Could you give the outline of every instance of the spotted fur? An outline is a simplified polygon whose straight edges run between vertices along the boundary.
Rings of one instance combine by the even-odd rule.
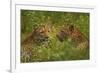
[[[37,49],[33,49],[35,46],[47,41],[48,41],[49,37],[49,34],[51,30],[50,31],[50,26],[46,25],[42,25],[37,27],[24,39],[26,40],[22,41],[21,46],[21,61],[24,62],[28,62],[33,58],[31,58],[33,54],[33,51]],[[33,46],[34,46],[34,47],[33,48]]]
[[[75,42],[74,43],[76,47],[76,48],[81,49],[85,48],[89,48],[89,42],[87,38],[86,39],[86,35],[85,37],[84,34],[78,29],[80,28],[78,28],[73,25],[66,25],[62,27],[60,31],[57,35],[57,37],[62,43],[66,38],[69,39],[69,38],[73,41],[71,42]]]

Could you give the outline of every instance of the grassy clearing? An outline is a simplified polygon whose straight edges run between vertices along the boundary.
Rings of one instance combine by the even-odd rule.
[[[60,26],[64,25],[66,23],[71,23],[80,28],[80,30],[89,40],[89,14],[87,13],[80,13],[64,12],[55,12],[43,11],[39,11],[25,10],[21,10],[21,41],[23,41],[28,34],[29,33],[33,30],[35,26],[39,26],[41,24],[48,24],[53,26],[52,31],[50,34],[50,37],[48,42],[45,42],[45,44],[42,44],[38,46],[33,46],[33,44],[31,44],[32,48],[32,55],[30,60],[28,61],[24,61],[26,60],[22,59],[21,62],[36,62],[53,61],[59,61],[76,60],[85,60],[89,59],[89,48],[87,49],[77,50],[74,46],[73,42],[68,42],[66,39],[64,42],[60,42],[57,38],[56,35],[58,32],[60,28]]]

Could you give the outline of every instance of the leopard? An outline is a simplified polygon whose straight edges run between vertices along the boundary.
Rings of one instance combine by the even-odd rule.
[[[63,25],[60,30],[57,34],[58,35],[56,35],[60,42],[62,42],[66,39],[69,39],[67,41],[73,42],[74,43],[74,47],[77,49],[84,49],[89,48],[89,39],[83,34],[79,28],[74,25],[70,24],[65,24],[67,25]]]
[[[33,54],[33,51],[37,50],[32,48],[36,47],[34,46],[39,46],[41,43],[46,42],[49,40],[50,35],[49,35],[51,30],[51,26],[47,25],[40,25],[36,27],[35,27],[32,32],[30,32],[27,36],[21,43],[21,61],[23,62],[27,62],[31,61],[32,58],[31,58]]]

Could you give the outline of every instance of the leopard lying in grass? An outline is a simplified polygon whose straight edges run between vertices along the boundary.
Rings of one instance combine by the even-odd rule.
[[[59,40],[59,41],[63,42],[66,38],[70,40],[69,41],[73,42],[75,46],[75,48],[80,49],[89,48],[89,42],[85,35],[79,30],[80,29],[74,26],[75,25],[71,25],[67,24],[69,25],[64,25],[61,29],[59,33],[58,31],[57,37]]]
[[[35,49],[33,49],[34,47],[39,45],[44,42],[47,42],[49,38],[50,28],[50,26],[46,25],[42,25],[37,27],[25,38],[25,40],[21,42],[21,62],[30,62],[32,58],[33,54],[33,51],[35,51]]]

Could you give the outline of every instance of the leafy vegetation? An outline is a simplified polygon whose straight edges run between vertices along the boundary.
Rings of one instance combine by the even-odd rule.
[[[50,40],[44,44],[42,44],[38,46],[32,47],[32,54],[31,59],[27,62],[36,62],[53,61],[59,61],[76,60],[84,60],[89,59],[89,49],[77,50],[76,49],[73,45],[73,42],[68,42],[67,40],[63,42],[61,42],[57,39],[56,35],[58,32],[61,26],[67,24],[67,23],[72,24],[80,28],[80,30],[89,40],[89,13],[68,12],[60,12],[48,11],[44,11],[28,10],[21,10],[21,41],[22,41],[26,38],[29,33],[33,31],[35,27],[41,25],[45,25],[45,24],[53,26],[52,29],[52,31],[50,35]],[[25,62],[23,59],[22,62]]]

